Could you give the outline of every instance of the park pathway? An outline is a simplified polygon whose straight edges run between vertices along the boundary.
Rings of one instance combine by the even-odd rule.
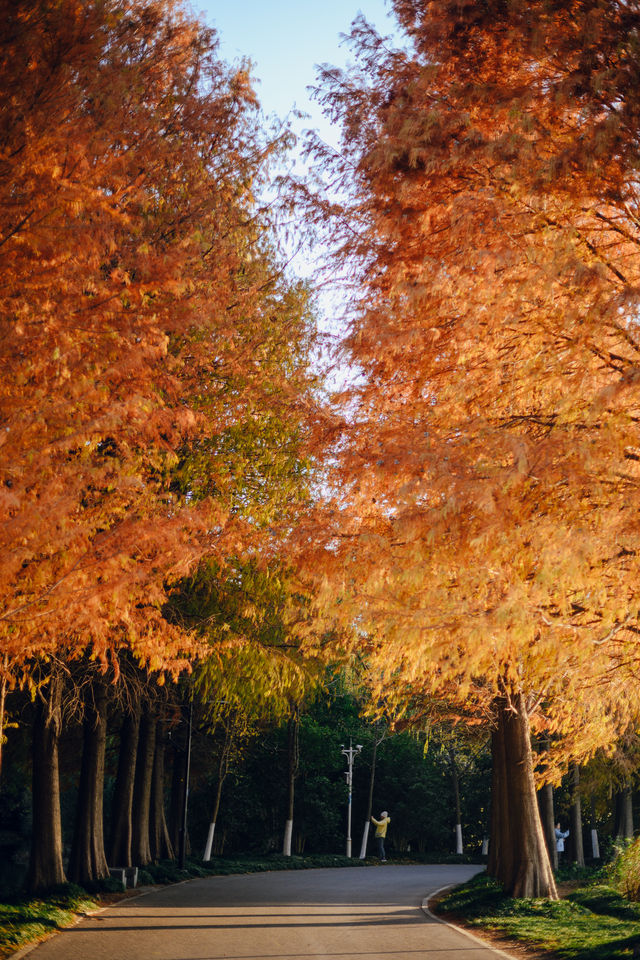
[[[447,884],[463,882],[477,872],[478,867],[458,865],[381,865],[372,867],[273,872],[201,879],[159,889],[155,888],[134,899],[125,900],[85,920],[38,946],[29,956],[29,960],[231,960],[428,960],[492,960],[505,956],[428,916],[420,907],[425,897]]]

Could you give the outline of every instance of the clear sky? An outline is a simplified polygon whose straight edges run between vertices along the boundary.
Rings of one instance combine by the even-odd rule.
[[[254,62],[254,75],[261,81],[257,89],[265,112],[285,116],[295,103],[297,108],[311,114],[311,120],[304,125],[321,129],[324,137],[327,130],[319,108],[309,100],[306,86],[314,84],[316,76],[315,65],[321,63],[343,65],[349,56],[347,48],[340,45],[340,33],[348,33],[351,22],[360,10],[385,35],[393,30],[385,0],[191,0],[191,8],[217,29],[221,42],[221,53],[225,60],[234,61],[246,55]]]
[[[220,41],[220,54],[226,61],[233,62],[245,57],[253,62],[253,75],[258,81],[257,92],[265,113],[285,117],[294,106],[310,116],[306,121],[292,121],[293,128],[298,134],[307,128],[317,129],[325,141],[335,147],[339,147],[340,131],[330,126],[317,103],[311,99],[306,88],[316,82],[316,65],[323,62],[342,67],[350,58],[350,50],[341,40],[341,35],[349,32],[352,21],[361,11],[382,35],[394,34],[394,21],[390,13],[390,0],[186,0],[191,9],[217,30]],[[340,323],[333,318],[339,313],[334,304],[341,296],[326,289],[320,296],[321,329],[335,334]],[[292,248],[291,270],[299,276],[308,276],[314,269],[315,257],[307,250],[295,254]],[[341,373],[334,379],[341,383],[344,378]]]

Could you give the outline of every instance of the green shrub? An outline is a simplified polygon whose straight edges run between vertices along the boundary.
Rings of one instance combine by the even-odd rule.
[[[97,880],[83,882],[82,887],[89,893],[93,895],[112,893],[119,893],[124,891],[125,886],[121,880],[110,877]]]
[[[608,869],[609,878],[614,887],[628,899],[633,902],[640,902],[640,837],[619,848],[617,855],[613,862]]]

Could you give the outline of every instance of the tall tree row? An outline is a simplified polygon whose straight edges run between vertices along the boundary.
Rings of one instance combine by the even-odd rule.
[[[404,50],[393,50],[360,18],[350,34],[360,64],[349,73],[325,69],[320,91],[329,112],[343,122],[342,153],[334,158],[320,143],[313,148],[321,164],[331,164],[342,190],[340,205],[331,197],[315,206],[315,217],[331,224],[337,260],[354,290],[345,358],[355,374],[339,398],[344,423],[327,422],[335,437],[334,502],[300,537],[301,547],[323,573],[327,602],[338,596],[337,614],[358,625],[354,645],[366,650],[379,679],[372,696],[392,695],[401,703],[447,701],[452,715],[492,725],[494,778],[490,869],[515,896],[556,895],[536,803],[531,731],[551,737],[552,749],[538,758],[544,778],[557,779],[569,760],[583,758],[612,741],[638,711],[636,692],[623,671],[639,626],[634,584],[638,575],[638,277],[640,258],[637,182],[637,55],[640,21],[632,5],[581,0],[567,4],[395,0],[394,9],[407,41]]]
[[[229,67],[217,57],[215,33],[166,0],[14,5],[7,0],[0,11],[5,25],[1,83],[6,94],[1,109],[0,226],[2,269],[2,493],[2,645],[9,669],[28,657],[45,656],[63,645],[74,655],[89,645],[101,659],[124,644],[153,669],[175,669],[184,636],[161,615],[165,582],[183,575],[205,551],[224,555],[250,537],[223,496],[244,466],[220,456],[209,458],[210,483],[200,497],[173,478],[186,447],[209,444],[244,420],[259,425],[271,413],[290,409],[302,386],[310,320],[302,291],[283,277],[256,199],[283,138],[264,133],[247,71]],[[288,362],[273,362],[277,350]]]
[[[168,590],[206,556],[224,566],[228,557],[248,554],[267,566],[279,552],[280,533],[301,500],[290,492],[303,474],[296,451],[303,433],[313,331],[309,291],[284,271],[270,207],[259,202],[273,167],[290,141],[285,129],[266,129],[245,66],[231,67],[218,58],[216,34],[170,0],[125,0],[0,4],[4,27],[0,79],[5,94],[0,110],[0,262],[4,281],[0,298],[0,549],[0,634],[3,712],[6,686],[26,678],[37,701],[33,752],[34,842],[31,884],[36,889],[62,881],[56,749],[62,726],[62,675],[93,663],[84,704],[85,734],[76,838],[69,869],[77,880],[105,873],[101,811],[107,701],[128,657],[163,682],[213,651],[187,623],[167,613]],[[151,843],[167,846],[156,784],[163,779],[159,719],[146,710],[126,720],[123,738],[138,758],[125,757],[118,787],[124,823],[114,823],[111,849],[126,858],[130,842],[143,863]],[[132,802],[138,833],[126,821]]]

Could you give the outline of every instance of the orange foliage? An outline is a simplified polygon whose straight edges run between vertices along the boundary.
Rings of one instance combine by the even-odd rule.
[[[0,296],[0,644],[11,659],[47,654],[63,643],[77,653],[91,643],[94,655],[105,658],[108,649],[128,642],[151,669],[176,669],[188,641],[161,618],[165,582],[183,575],[204,552],[241,551],[249,536],[213,498],[176,489],[171,477],[181,452],[213,436],[264,402],[269,409],[289,404],[290,391],[277,395],[288,373],[271,369],[267,384],[261,361],[278,306],[262,245],[254,193],[266,176],[266,165],[277,144],[259,130],[254,92],[244,68],[231,68],[217,58],[215,34],[167,0],[126,0],[49,3],[0,1],[4,40],[0,71],[0,255],[3,281]],[[219,481],[229,482],[219,462]]]
[[[339,239],[337,259],[360,284],[345,352],[357,376],[341,398],[344,419],[336,464],[334,502],[302,544],[325,573],[326,597],[339,598],[338,613],[357,624],[358,646],[367,640],[376,697],[391,692],[402,703],[444,696],[476,716],[486,716],[496,696],[524,694],[536,728],[563,734],[563,756],[585,756],[612,740],[639,706],[627,669],[635,656],[640,623],[636,594],[640,565],[639,385],[640,226],[637,177],[639,13],[624,4],[578,0],[568,4],[395,0],[396,13],[409,38],[406,51],[391,51],[361,19],[351,33],[363,69],[348,75],[326,70],[323,79],[324,100],[343,121],[342,155],[334,164],[348,201],[316,208]],[[331,159],[319,144],[315,153],[324,164]]]

